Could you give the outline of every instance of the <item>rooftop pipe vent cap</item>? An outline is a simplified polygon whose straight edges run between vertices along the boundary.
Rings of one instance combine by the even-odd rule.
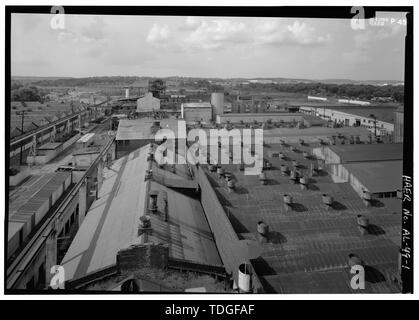
[[[144,215],[140,217],[140,227],[144,229],[145,228],[151,228],[151,219],[149,215]]]
[[[329,205],[331,205],[333,201],[333,198],[330,196],[326,194],[323,194],[322,196],[322,200],[324,204]]]
[[[369,223],[368,217],[367,219],[365,216],[361,215],[357,215],[357,222],[359,226],[364,227],[368,227]]]
[[[350,267],[352,267],[356,265],[361,265],[361,266],[363,265],[363,261],[355,254],[352,254],[352,253],[348,255],[349,260],[348,262]]]
[[[257,232],[263,236],[267,236],[269,232],[269,228],[267,224],[262,221],[259,221],[257,224]]]

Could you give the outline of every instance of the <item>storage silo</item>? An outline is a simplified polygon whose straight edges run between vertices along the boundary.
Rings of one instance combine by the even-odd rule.
[[[211,104],[213,108],[213,120],[216,120],[216,115],[223,115],[224,111],[224,93],[221,93],[215,92],[211,94]]]

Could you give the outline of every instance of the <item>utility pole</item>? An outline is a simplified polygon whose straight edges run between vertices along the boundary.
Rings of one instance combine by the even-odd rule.
[[[377,139],[376,128],[377,121],[375,116],[374,114],[370,114],[370,115],[374,120],[373,119],[374,125],[374,135],[375,139]]]
[[[28,112],[24,110],[23,110],[19,112],[16,112],[17,115],[21,115],[21,134],[25,133],[24,132],[24,120],[25,112]],[[23,143],[21,143],[20,152],[20,165],[23,165]]]

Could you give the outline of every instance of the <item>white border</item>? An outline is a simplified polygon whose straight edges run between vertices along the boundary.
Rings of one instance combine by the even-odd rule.
[[[149,295],[145,294],[137,295],[107,295],[4,295],[4,260],[4,247],[2,243],[0,250],[1,257],[0,268],[0,299],[9,300],[37,300],[41,299],[64,300],[98,300],[163,300],[167,301],[174,300],[249,300],[249,304],[253,300],[293,300],[297,299],[308,300],[356,300],[360,299],[367,300],[375,299],[390,300],[417,299],[419,290],[418,259],[413,259],[416,263],[414,283],[415,294],[406,295],[398,294],[365,294],[359,295],[353,294],[326,294],[322,295],[314,294],[297,294],[293,295],[273,294],[256,294],[248,295],[226,294],[206,294],[202,295],[194,294],[183,294],[179,295],[165,294]],[[35,3],[28,1],[1,1],[5,5],[64,5],[93,5],[102,6],[123,5],[140,6],[144,5],[159,6],[275,6],[362,6],[414,6],[414,1],[400,0],[396,1],[382,0],[378,1],[374,0],[352,1],[343,0],[338,2],[330,0],[307,1],[295,0],[276,1],[260,0],[256,1],[242,0],[229,0],[197,1],[189,0],[177,1],[163,0],[155,1],[149,0],[137,1],[120,0],[116,2],[109,0],[86,0],[62,1],[58,4],[50,1],[39,0]],[[1,168],[1,181],[0,185],[1,201],[1,217],[0,240],[4,240],[4,215],[5,187],[4,156],[1,156],[0,164]],[[2,72],[1,85],[1,104],[5,101],[3,81],[4,77],[5,45],[5,10],[1,10],[1,35],[2,51],[1,68]],[[417,78],[418,64],[415,58],[414,69],[414,97],[419,97],[419,87]],[[4,112],[1,112],[2,127],[0,141],[0,150],[5,150],[4,142],[5,138]],[[414,52],[419,52],[417,37],[419,33],[419,23],[415,20],[414,29]],[[414,163],[418,163],[418,141],[417,130],[414,129]],[[419,218],[415,218],[414,229],[419,233],[418,222]],[[414,112],[414,122],[419,123],[419,114]],[[419,211],[418,200],[414,198],[414,207]],[[415,238],[414,247],[418,250],[418,237]],[[415,169],[414,181],[418,178]],[[419,10],[414,7],[414,11]]]

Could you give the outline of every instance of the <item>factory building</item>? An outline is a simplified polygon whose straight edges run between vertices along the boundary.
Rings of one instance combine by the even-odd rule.
[[[402,179],[403,144],[398,143],[392,144],[363,144],[332,146],[326,146],[313,149],[313,154],[324,161],[326,167],[334,182],[339,183],[349,182],[355,191],[362,197],[365,190],[373,196],[377,198],[388,198],[397,196],[397,190],[401,189]]]
[[[167,128],[176,134],[178,133],[178,120],[174,119],[162,119],[157,121],[149,118],[141,118],[137,119],[123,119],[119,121],[118,129],[116,135],[116,150],[117,159],[149,143],[155,142],[155,134],[161,129]],[[183,138],[181,137],[177,137],[178,140]]]
[[[183,279],[188,271],[192,271],[194,275],[194,284],[186,281],[177,282],[176,288],[167,280],[163,284],[171,292],[183,291],[191,286],[208,286],[208,276],[214,277],[212,286],[219,282],[223,291],[225,286],[222,281],[218,281],[215,277],[226,277],[226,273],[204,210],[196,194],[197,182],[193,181],[185,165],[175,173],[158,166],[152,159],[156,149],[147,145],[116,161],[109,170],[104,170],[104,180],[97,199],[93,204],[63,260],[62,264],[66,271],[66,287],[87,287],[95,280],[99,281],[105,274],[108,278],[102,284],[109,290],[115,286],[115,270],[119,271],[120,278],[147,275],[156,285],[158,279],[148,276],[152,274],[158,274],[161,282],[168,277],[167,269],[172,274],[178,272]],[[182,189],[187,191],[194,196],[178,191]],[[156,286],[154,290],[160,291],[161,286]],[[207,284],[200,279],[207,279]]]
[[[386,135],[393,134],[394,130],[394,124],[390,122],[377,119],[375,119],[372,117],[359,114],[354,114],[350,113],[344,109],[340,110],[323,107],[301,106],[300,108],[300,112],[306,114],[314,115],[320,117],[325,120],[334,122],[336,125],[348,126],[365,127],[372,132],[376,132],[377,136],[382,136]],[[357,109],[352,111],[357,112]]]
[[[365,106],[370,105],[370,102],[357,100],[347,99],[338,99],[338,102],[341,103],[357,105],[360,105]]]
[[[404,107],[402,106],[396,110],[395,114],[394,133],[394,142],[399,143],[403,143],[404,129]]]
[[[147,92],[145,95],[137,100],[137,112],[141,113],[142,112],[147,112],[156,111],[160,110],[160,100],[157,98],[153,97],[153,95],[151,92]]]
[[[213,113],[213,109],[212,105],[208,102],[195,102],[193,103],[183,103],[181,106],[181,117],[188,123],[201,122],[205,123],[209,123],[212,121]]]

